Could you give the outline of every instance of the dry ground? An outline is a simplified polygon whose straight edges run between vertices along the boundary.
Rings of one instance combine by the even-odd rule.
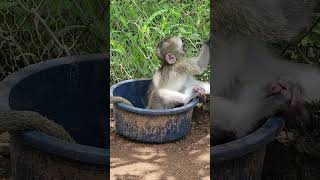
[[[5,153],[6,154],[0,153],[0,180],[8,180],[10,175],[10,164],[9,155]],[[9,138],[9,137],[8,133],[2,133],[4,134],[0,134],[0,152],[7,151],[1,148],[6,147],[1,143],[7,143]]]
[[[110,137],[111,159],[110,172],[112,180],[175,180],[210,180],[210,149],[209,126],[209,114],[195,108],[193,119],[192,128],[189,134],[184,138],[175,142],[164,144],[144,144],[129,140],[115,133],[114,122],[112,116],[110,123],[111,128]]]

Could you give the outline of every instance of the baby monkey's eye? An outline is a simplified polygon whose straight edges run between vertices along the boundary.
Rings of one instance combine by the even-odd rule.
[[[186,49],[184,45],[183,47],[183,51],[186,52]]]
[[[181,38],[182,43],[184,46],[185,40],[184,38]]]

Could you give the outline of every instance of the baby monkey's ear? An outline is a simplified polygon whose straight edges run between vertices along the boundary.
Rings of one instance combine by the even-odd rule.
[[[165,56],[165,61],[169,64],[174,64],[176,61],[176,56],[175,58],[174,54],[170,53],[167,53]]]

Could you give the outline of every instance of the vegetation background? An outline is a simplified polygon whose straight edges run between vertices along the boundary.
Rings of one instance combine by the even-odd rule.
[[[156,56],[154,48],[157,42],[162,38],[166,36],[180,36],[186,39],[186,45],[189,56],[197,54],[201,47],[201,43],[209,37],[210,11],[209,0],[179,0],[175,1],[163,0],[139,0],[123,1],[111,0],[111,21],[110,28],[111,32],[110,41],[110,76],[111,84],[127,79],[140,78],[149,78],[155,70],[159,68],[160,64]],[[200,78],[209,80],[209,73],[205,72]]]
[[[108,11],[107,0],[16,0],[0,0],[0,81],[6,76],[19,69],[31,64],[50,59],[64,56],[88,53],[93,53],[106,52],[108,41],[107,27]]]

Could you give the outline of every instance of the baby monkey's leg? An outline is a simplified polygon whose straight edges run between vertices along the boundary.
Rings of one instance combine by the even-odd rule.
[[[301,86],[293,80],[285,79],[279,79],[275,81],[270,83],[268,86],[268,95],[266,96],[273,96],[279,99],[280,100],[285,101],[288,106],[289,110],[291,108],[293,108],[299,104],[303,101],[303,94]]]
[[[196,86],[196,87],[200,87],[204,89],[204,94],[209,95],[210,93],[210,84],[207,82],[197,81]]]
[[[193,92],[194,88],[198,88],[202,89],[203,93],[203,94],[208,95],[210,95],[210,84],[207,82],[197,80],[193,78],[191,78],[186,84],[185,86],[187,87],[185,91],[187,93],[191,94]]]
[[[243,89],[239,96],[245,96],[249,93],[247,91],[251,89],[252,90],[251,94],[258,94],[257,97],[260,97],[259,93],[263,94],[262,98],[254,98],[249,101],[244,98],[240,98],[239,100],[223,98],[224,97],[213,97],[213,118],[212,125],[221,130],[232,132],[236,138],[239,138],[246,135],[255,129],[261,119],[269,117],[274,115],[278,112],[291,112],[291,110],[296,111],[296,109],[292,109],[293,107],[296,108],[295,103],[299,102],[302,98],[302,92],[300,86],[293,81],[281,79],[278,80],[274,81],[267,84],[267,89],[261,90],[254,88]]]
[[[305,103],[304,97],[304,93],[300,84],[295,82],[295,81],[290,80],[286,80],[280,79],[269,84],[269,91],[272,95],[273,100],[277,105],[277,101],[281,101],[286,104],[284,104],[282,109],[278,112],[280,116],[289,121],[289,124],[294,124],[303,127],[310,123],[310,115],[304,103]]]
[[[172,108],[179,106],[184,105],[190,102],[192,99],[197,97],[201,95],[201,92],[199,91],[194,91],[191,93],[183,93],[167,89],[159,89],[155,92],[151,94],[153,95],[151,97],[147,108],[155,109],[159,109],[163,108],[167,109]]]

